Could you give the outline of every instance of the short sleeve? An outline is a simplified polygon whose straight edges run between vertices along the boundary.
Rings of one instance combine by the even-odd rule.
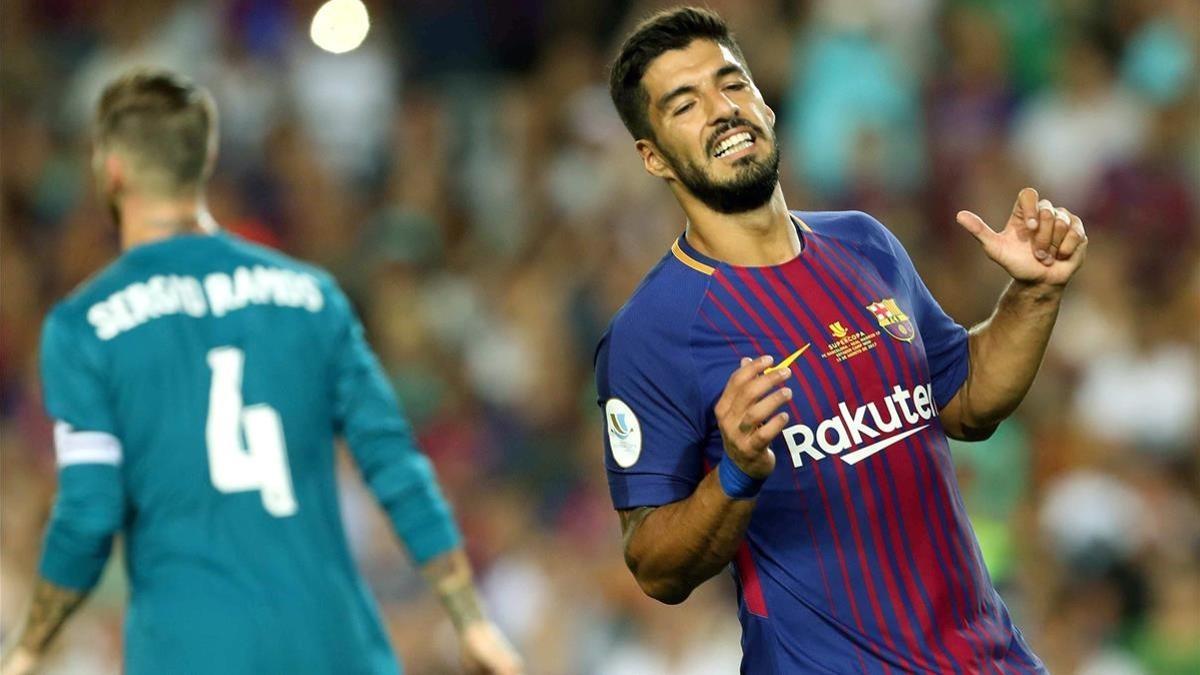
[[[44,404],[50,417],[68,424],[76,431],[101,432],[117,436],[111,401],[104,380],[103,364],[96,350],[95,339],[86,332],[86,325],[72,326],[62,309],[51,312],[43,327],[41,346],[41,372]]]
[[[965,381],[969,370],[968,334],[965,328],[945,313],[922,280],[903,246],[891,233],[887,232],[901,280],[907,285],[918,329],[925,349],[935,401],[938,408],[944,407],[954,396]]]
[[[614,508],[621,509],[668,504],[690,496],[703,476],[702,455],[704,433],[702,409],[696,376],[686,344],[672,345],[670,335],[638,333],[634,327],[615,324],[598,346],[595,360],[598,401],[604,415],[604,438],[607,475]]]

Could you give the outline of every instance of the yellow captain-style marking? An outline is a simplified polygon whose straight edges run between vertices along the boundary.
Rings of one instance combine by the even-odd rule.
[[[778,364],[763,371],[763,374],[770,374],[781,370],[788,369],[793,362],[809,348],[810,342],[794,352]]]

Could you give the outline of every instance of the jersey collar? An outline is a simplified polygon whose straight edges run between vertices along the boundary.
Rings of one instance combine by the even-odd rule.
[[[687,240],[686,231],[680,234],[671,247],[671,252],[677,260],[692,269],[703,274],[711,276],[719,267],[737,267],[705,255],[696,250]],[[801,242],[801,251],[796,257],[781,265],[787,265],[801,257],[808,248],[807,234],[811,234],[813,230],[794,213],[789,213],[793,224],[796,229]]]

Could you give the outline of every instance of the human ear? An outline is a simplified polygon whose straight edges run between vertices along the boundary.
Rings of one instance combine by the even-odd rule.
[[[640,139],[635,142],[635,147],[641,156],[645,171],[656,178],[671,179],[675,178],[675,174],[668,163],[664,160],[661,152],[653,141],[646,139]]]

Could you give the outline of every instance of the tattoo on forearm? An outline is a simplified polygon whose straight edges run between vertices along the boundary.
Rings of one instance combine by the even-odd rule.
[[[469,565],[464,554],[460,550],[434,560],[427,564],[424,571],[426,577],[440,598],[455,628],[460,629],[469,624],[483,619],[484,615],[473,581]]]
[[[19,641],[20,645],[35,653],[42,654],[66,620],[79,606],[86,597],[85,593],[57,586],[44,580],[39,580],[35,587],[31,607]]]
[[[476,592],[472,584],[468,582],[456,588],[448,589],[439,589],[439,593],[448,614],[457,630],[469,624],[483,619],[484,615]]]

